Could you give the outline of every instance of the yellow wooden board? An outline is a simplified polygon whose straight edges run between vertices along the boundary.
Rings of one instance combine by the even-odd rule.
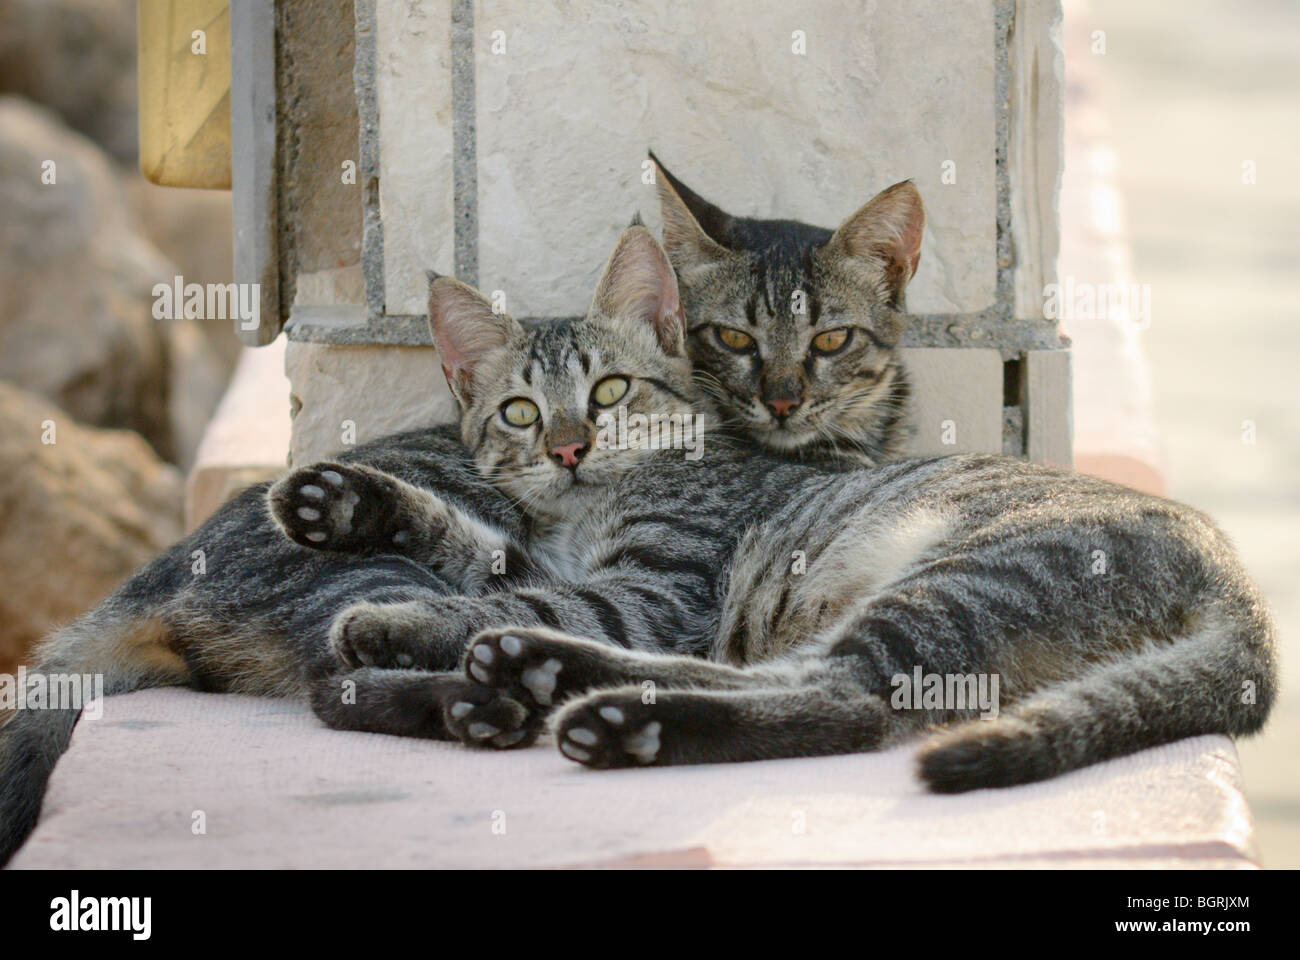
[[[227,189],[231,186],[230,75],[230,31],[228,3],[224,0],[138,0],[139,150],[141,172],[153,183],[168,186]]]

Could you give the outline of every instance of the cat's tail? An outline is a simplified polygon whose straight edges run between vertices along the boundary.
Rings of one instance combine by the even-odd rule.
[[[969,721],[946,732],[921,751],[918,768],[922,779],[934,792],[953,793],[1041,781],[1078,768],[1191,736],[1216,733],[1239,736],[1255,733],[1264,725],[1276,692],[1276,659],[1271,618],[1257,596],[1248,596],[1211,608],[1191,632],[1174,642],[1154,645],[1139,655],[1098,666],[1075,679],[1044,688],[994,719]]]
[[[40,644],[34,664],[23,671],[24,685],[20,692],[16,676],[8,686],[19,705],[0,729],[0,866],[4,865],[29,835],[38,819],[48,779],[90,697],[154,686],[185,683],[191,675],[168,627],[159,619],[134,615],[130,604],[113,596],[99,606]]]

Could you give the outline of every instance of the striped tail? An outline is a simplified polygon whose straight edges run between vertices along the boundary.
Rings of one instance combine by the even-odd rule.
[[[51,677],[68,674],[101,676],[104,694],[120,693],[151,686],[181,684],[190,677],[183,659],[171,648],[170,633],[160,621],[123,614],[123,605],[112,598],[44,642],[31,672]],[[47,783],[57,761],[66,748],[81,713],[81,708],[44,706],[16,710],[0,729],[0,867],[9,861],[34,828],[39,817]]]
[[[1276,682],[1276,659],[1271,622],[1261,603],[1252,598],[1208,615],[1197,630],[1172,643],[1151,647],[1139,655],[1096,667],[1077,678],[1047,687],[993,719],[967,722],[942,734],[919,754],[919,775],[933,792],[949,793],[1038,782],[1082,767],[1188,737],[1206,734],[1249,735],[1261,729],[1273,704]]]

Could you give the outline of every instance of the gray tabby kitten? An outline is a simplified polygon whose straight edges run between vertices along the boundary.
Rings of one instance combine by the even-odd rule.
[[[685,333],[673,270],[647,231],[635,226],[625,234],[587,320],[527,333],[463,287],[454,298],[432,295],[435,336],[465,405],[461,432],[479,464],[508,495],[544,503],[581,498],[581,511],[552,524],[546,535],[558,561],[545,585],[475,599],[367,606],[360,632],[343,631],[336,640],[342,659],[381,667],[438,664],[477,627],[463,666],[477,694],[451,704],[449,725],[468,743],[498,747],[530,743],[537,717],[562,704],[552,723],[564,755],[594,768],[745,760],[874,750],[945,723],[921,755],[920,776],[933,791],[957,791],[1030,782],[1182,737],[1211,733],[1244,735],[1261,729],[1276,693],[1276,665],[1271,618],[1225,537],[1202,515],[1188,507],[1085,476],[992,455],[913,459],[868,469],[834,470],[784,460],[738,444],[710,443],[697,463],[675,453],[600,449],[594,442],[600,398],[679,412],[689,400],[678,367]],[[981,721],[971,700],[899,701],[900,679],[959,678],[966,689],[983,674],[1000,678],[1000,716]],[[389,670],[387,694],[417,681],[418,673]],[[511,710],[493,707],[494,695],[505,696]],[[366,721],[379,730],[394,713]]]
[[[918,190],[907,180],[887,188],[833,232],[792,220],[762,220],[731,216],[695,194],[649,154],[656,167],[666,250],[678,275],[688,328],[688,346],[702,387],[718,405],[728,426],[791,458],[808,460],[845,459],[868,466],[900,455],[907,442],[906,406],[909,386],[897,349],[907,321],[904,291],[919,262],[926,215]]]

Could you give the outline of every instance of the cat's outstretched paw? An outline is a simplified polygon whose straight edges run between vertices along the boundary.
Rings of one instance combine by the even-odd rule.
[[[443,718],[446,729],[465,745],[483,749],[517,749],[533,745],[542,728],[542,723],[536,713],[500,691],[465,681],[461,689],[443,698]]]
[[[662,762],[664,729],[661,713],[657,715],[656,705],[643,703],[638,692],[611,691],[592,694],[566,706],[556,717],[553,724],[560,752],[569,759],[589,767],[600,769],[643,766]]]
[[[466,631],[465,618],[452,602],[414,602],[380,604],[363,602],[347,607],[337,615],[330,628],[330,645],[339,662],[349,669],[370,666],[392,669],[414,668],[435,671],[454,669],[464,648]]]
[[[268,495],[271,514],[286,536],[301,545],[317,549],[350,552],[400,552],[403,532],[393,523],[393,504],[397,491],[396,482],[378,471],[332,462],[322,462],[294,470],[271,487]]]
[[[477,634],[470,642],[465,652],[464,667],[469,679],[485,686],[508,691],[517,698],[532,703],[543,713],[573,694],[583,692],[595,686],[628,682],[614,653],[607,646],[544,628],[490,628]]]

